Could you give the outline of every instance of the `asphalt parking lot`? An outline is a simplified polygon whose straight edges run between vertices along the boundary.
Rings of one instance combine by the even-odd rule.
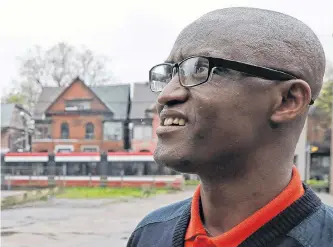
[[[72,247],[89,247],[93,246],[106,247],[120,247],[125,246],[131,233],[139,221],[147,214],[151,211],[160,207],[192,196],[194,190],[187,190],[176,194],[158,195],[159,196],[143,199],[131,199],[130,201],[124,202],[103,199],[99,200],[81,200],[53,199],[28,204],[13,209],[7,210],[1,212],[1,237],[2,246],[7,247],[34,247],[38,246],[49,247],[53,246]],[[324,202],[333,206],[333,196],[325,194],[319,194]]]
[[[49,247],[53,246],[72,247],[89,247],[93,246],[106,247],[120,247],[125,246],[131,233],[140,220],[151,211],[160,207],[192,196],[194,190],[188,190],[174,194],[160,195],[154,197],[143,199],[132,199],[126,202],[122,202],[104,199],[98,200],[79,200],[53,199],[27,204],[23,206],[1,212],[1,241],[3,247],[33,247],[40,246]]]

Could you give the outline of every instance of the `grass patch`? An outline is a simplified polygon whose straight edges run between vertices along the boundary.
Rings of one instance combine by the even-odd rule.
[[[309,180],[306,182],[311,188],[316,189],[324,189],[329,187],[329,181],[327,180]]]
[[[137,198],[147,197],[158,194],[164,194],[169,192],[169,189],[140,188],[126,188],[94,187],[82,187],[78,188],[74,187],[72,188],[65,188],[62,193],[61,193],[56,196],[57,198],[80,199],[85,199],[108,198],[112,198],[135,197],[139,197]]]
[[[307,184],[310,185],[319,185],[326,186],[330,183],[329,182],[328,180],[307,180]]]
[[[199,185],[200,181],[198,180],[186,180],[185,183],[186,186],[195,186]]]

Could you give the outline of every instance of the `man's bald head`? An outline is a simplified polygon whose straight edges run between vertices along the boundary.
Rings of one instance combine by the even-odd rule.
[[[216,10],[206,14],[186,27],[181,33],[178,38],[171,53],[170,59],[178,61],[191,55],[207,55],[240,61],[277,69],[290,73],[307,82],[311,87],[313,98],[317,97],[320,91],[325,70],[325,56],[322,45],[317,37],[311,29],[302,22],[290,16],[277,12],[261,9],[236,7]],[[203,54],[193,54],[193,51],[199,51]]]

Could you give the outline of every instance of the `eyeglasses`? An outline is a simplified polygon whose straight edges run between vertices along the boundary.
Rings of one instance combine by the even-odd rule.
[[[285,72],[269,68],[254,65],[225,59],[201,56],[193,56],[185,59],[178,63],[165,63],[159,64],[151,68],[149,72],[149,79],[150,87],[153,92],[161,92],[165,86],[169,83],[174,76],[178,73],[178,78],[181,85],[182,86],[187,88],[197,86],[208,81],[211,73],[214,68],[220,68],[230,69],[260,78],[271,80],[282,81],[293,79],[298,79],[295,76]],[[311,99],[310,106],[315,102]]]

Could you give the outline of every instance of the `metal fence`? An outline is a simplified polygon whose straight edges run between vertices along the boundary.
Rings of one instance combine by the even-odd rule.
[[[30,165],[26,166],[10,165],[1,166],[1,184],[2,190],[14,190],[18,189],[25,190],[46,187],[122,187],[135,186],[135,187],[149,184],[153,186],[160,187],[169,186],[170,182],[172,184],[175,180],[180,178],[184,179],[184,176],[178,173],[173,172],[172,174],[163,175],[159,174],[137,175],[127,175],[123,172],[114,176],[100,175],[86,171],[84,175],[79,173],[76,175],[68,175],[63,167],[56,167],[55,170],[51,171],[42,166]]]

